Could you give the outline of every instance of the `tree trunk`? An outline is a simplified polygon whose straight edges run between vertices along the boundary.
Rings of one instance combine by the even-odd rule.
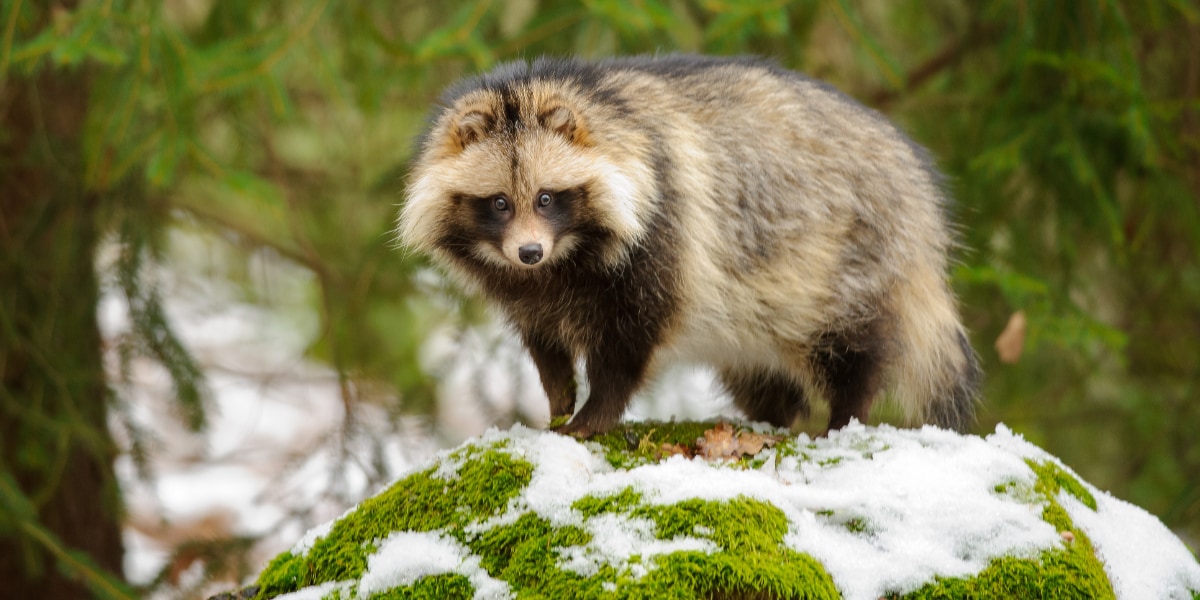
[[[94,564],[120,577],[123,549],[120,532],[121,502],[113,465],[115,450],[107,425],[108,392],[104,376],[96,312],[99,293],[93,260],[98,238],[97,195],[88,191],[83,180],[82,134],[87,110],[88,87],[85,68],[66,71],[45,66],[37,76],[27,77],[10,71],[7,82],[0,81],[0,383],[0,477],[15,482],[33,505],[39,526],[54,534],[67,549],[85,552]],[[0,518],[0,577],[5,597],[50,599],[91,597],[84,587],[64,574],[46,548],[46,541]]]

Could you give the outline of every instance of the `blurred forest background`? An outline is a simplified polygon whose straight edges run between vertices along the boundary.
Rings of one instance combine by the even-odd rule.
[[[191,273],[302,336],[302,356],[334,374],[325,402],[341,433],[320,442],[334,446],[405,431],[355,426],[355,415],[382,415],[395,421],[438,412],[438,378],[426,355],[430,335],[486,329],[487,311],[441,286],[421,259],[396,250],[390,230],[402,194],[406,164],[428,109],[446,84],[506,60],[568,54],[589,57],[674,51],[763,55],[831,83],[892,118],[935,155],[948,177],[963,246],[953,275],[973,343],[985,362],[986,385],[976,433],[989,433],[1000,421],[1055,454],[1096,485],[1154,512],[1195,548],[1200,535],[1200,35],[1200,5],[1194,0],[810,0],[479,0],[458,2],[287,0],[3,0],[0,16],[0,539],[0,579],[12,597],[65,598],[134,597],[179,583],[173,570],[200,561],[208,577],[254,575],[253,537],[180,537],[171,563],[149,580],[126,584],[122,569],[125,486],[156,477],[154,457],[213,422],[211,374],[180,331],[187,327],[164,306],[172,273]],[[170,383],[148,397],[131,392],[132,366],[153,359]],[[538,415],[512,402],[478,407],[488,422],[537,421]],[[115,298],[126,325],[117,335],[100,334],[102,298]],[[178,434],[143,418],[140,402],[168,410]],[[506,350],[476,384],[516,372]],[[117,458],[137,467],[119,479]],[[455,397],[445,403],[473,407],[474,398]]]

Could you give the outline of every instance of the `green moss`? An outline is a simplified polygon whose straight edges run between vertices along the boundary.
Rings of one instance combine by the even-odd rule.
[[[588,518],[605,514],[626,514],[634,518],[647,518],[655,524],[655,536],[666,541],[680,536],[708,538],[720,548],[716,553],[682,552],[651,557],[648,570],[634,567],[648,561],[636,555],[623,566],[602,565],[595,574],[587,577],[559,567],[563,549],[590,543],[591,535],[576,527],[555,528],[537,515],[528,512],[511,524],[495,527],[466,543],[481,559],[482,566],[494,577],[508,582],[518,599],[576,598],[581,599],[622,598],[666,599],[719,598],[839,598],[831,578],[812,557],[789,550],[782,544],[788,525],[783,512],[764,502],[743,498],[725,502],[690,500],[667,506],[645,506],[639,493],[628,487],[617,494],[601,497],[588,497],[576,503],[576,508]]]
[[[814,558],[787,548],[782,544],[789,525],[783,512],[766,502],[741,497],[722,502],[693,499],[670,505],[641,507],[633,512],[633,516],[647,518],[656,523],[656,536],[662,540],[682,536],[708,538],[721,549],[716,553],[682,552],[654,557],[658,568],[646,575],[635,587],[658,592],[686,586],[692,593],[683,597],[841,598],[830,576]]]
[[[1086,600],[1116,598],[1101,566],[1094,556],[1083,556],[1081,551],[1046,551],[1037,559],[1025,559],[1006,557],[994,560],[977,576],[967,579],[938,578],[937,582],[902,597],[914,600],[988,598],[1018,598],[1036,600]],[[1091,554],[1090,546],[1085,553]]]
[[[634,511],[632,516],[647,518],[656,523],[656,536],[660,539],[670,539],[680,536],[707,537],[725,549],[760,551],[779,546],[788,527],[786,518],[778,508],[762,501],[741,497],[722,502],[691,499],[670,505],[644,506]],[[695,531],[697,525],[706,527],[710,532],[706,535],[698,536]]]
[[[516,590],[524,588],[534,588],[543,583],[542,579],[578,579],[578,575],[571,577],[556,568],[558,548],[587,544],[591,539],[590,534],[576,527],[555,528],[546,520],[533,513],[525,513],[513,524],[493,527],[467,543],[472,551],[481,557],[481,564],[492,576],[506,581]]]
[[[844,523],[844,527],[849,531],[858,534],[868,532],[868,526],[866,521],[860,518],[853,518],[848,520]]]
[[[1070,532],[1074,539],[1061,548],[1044,551],[1035,559],[1005,557],[993,560],[981,573],[971,578],[942,578],[902,598],[917,600],[976,598],[1025,598],[1047,600],[1083,600],[1115,598],[1111,585],[1088,537],[1074,526],[1067,512],[1057,501],[1058,490],[1064,489],[1094,510],[1096,501],[1077,480],[1051,462],[1040,463],[1026,460],[1037,476],[1034,490],[1044,504],[1042,518],[1060,532]],[[996,485],[997,492],[1021,495],[1022,486],[1015,483]]]
[[[614,468],[629,468],[659,460],[661,445],[666,444],[694,447],[697,439],[714,426],[715,422],[684,422],[680,423],[652,422],[625,423],[611,430],[607,433],[595,436],[590,440],[603,447],[606,459]]]
[[[306,585],[307,564],[303,557],[294,556],[291,552],[284,552],[271,561],[257,580],[259,591],[256,598],[270,598],[297,590]]]
[[[468,543],[472,551],[481,557],[481,564],[493,577],[507,582],[517,598],[599,598],[603,596],[603,582],[614,578],[612,568],[598,576],[589,578],[558,568],[560,549],[582,545],[591,541],[590,534],[576,527],[555,528],[547,521],[532,513],[525,513],[513,524],[493,527]]]
[[[468,600],[474,596],[474,588],[466,577],[460,574],[443,574],[421,578],[411,585],[395,588],[369,596],[369,600]]]
[[[826,509],[815,511],[816,517],[824,523],[833,526],[839,526],[851,533],[862,535],[871,535],[875,533],[875,529],[871,526],[871,522],[860,516],[853,515]]]
[[[1050,461],[1038,462],[1031,459],[1026,459],[1026,463],[1030,466],[1037,475],[1037,491],[1052,498],[1057,496],[1059,490],[1064,490],[1094,511],[1098,508],[1094,496],[1074,477],[1069,474],[1056,464]]]
[[[628,512],[633,508],[642,503],[642,495],[631,487],[626,487],[618,493],[604,496],[595,496],[591,495],[585,496],[573,503],[572,508],[580,512],[585,518],[589,518],[608,513],[619,513]]]
[[[352,513],[336,522],[329,533],[318,540],[304,557],[282,555],[270,564],[259,578],[260,591],[258,598],[266,599],[305,587],[332,581],[357,580],[365,570],[367,557],[376,550],[375,543],[396,531],[425,532],[444,529],[453,535],[469,522],[485,519],[499,512],[528,485],[533,469],[532,465],[498,449],[503,446],[483,448],[470,446],[451,456],[462,464],[456,477],[446,479],[438,478],[435,467],[416,473],[394,484],[383,492],[365,501]]]

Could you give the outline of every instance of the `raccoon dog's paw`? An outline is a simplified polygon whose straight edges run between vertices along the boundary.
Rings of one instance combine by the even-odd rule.
[[[564,435],[574,437],[578,439],[589,439],[598,433],[588,426],[576,421],[571,422],[557,427],[553,427],[549,430]]]

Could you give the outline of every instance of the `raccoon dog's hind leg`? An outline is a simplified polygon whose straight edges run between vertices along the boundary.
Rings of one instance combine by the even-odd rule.
[[[789,376],[781,373],[765,371],[744,371],[727,368],[721,371],[720,378],[725,387],[732,395],[736,406],[743,411],[750,420],[767,422],[777,427],[789,428],[798,416],[807,415],[809,409],[803,388]]]
[[[893,359],[894,347],[886,332],[882,318],[877,318],[851,330],[826,333],[819,341],[810,358],[810,364],[824,391],[830,406],[830,419],[827,430],[841,429],[853,418],[866,424],[872,403],[882,389],[887,364]]]

